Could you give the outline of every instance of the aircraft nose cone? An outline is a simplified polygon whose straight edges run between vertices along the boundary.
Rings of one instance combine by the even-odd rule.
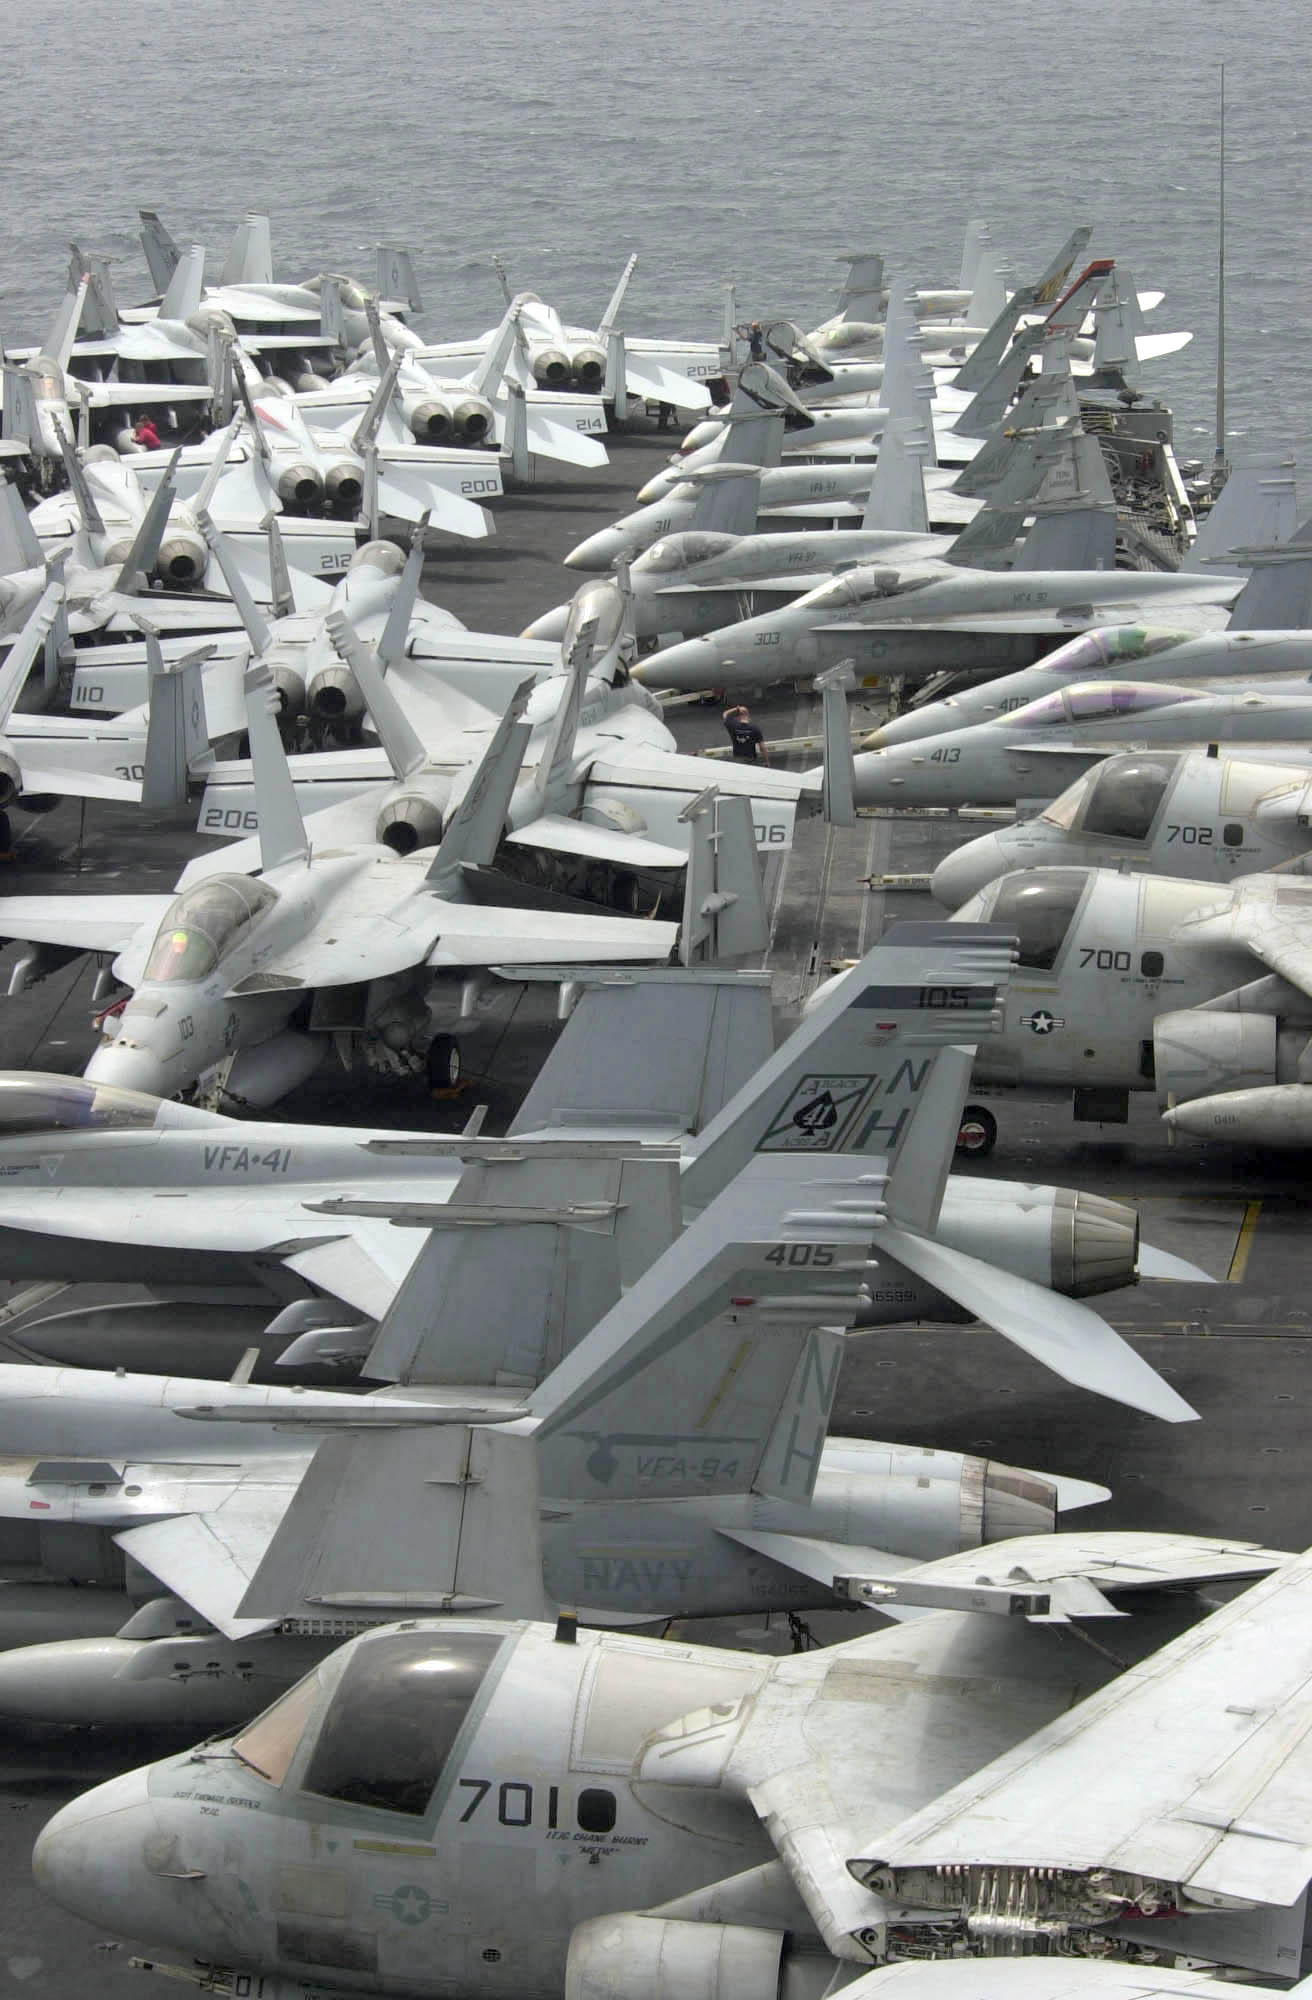
[[[178,1080],[167,1075],[165,1066],[153,1051],[132,1039],[130,1029],[125,1027],[114,1041],[104,1044],[93,1054],[84,1071],[85,1076],[96,1081],[148,1093],[160,1097],[168,1097],[181,1086]]]
[[[555,607],[536,618],[523,630],[522,637],[558,642],[563,636],[570,609],[567,604]]]
[[[727,673],[731,673],[731,664],[720,657],[717,646],[708,639],[694,639],[681,642],[650,655],[635,668],[634,677],[649,687],[697,690],[725,687]]]
[[[958,910],[967,900],[1009,869],[1012,863],[998,834],[987,834],[970,841],[944,858],[933,871],[930,881],[930,893],[941,906],[950,911]]]
[[[121,1775],[72,1801],[51,1819],[37,1839],[33,1853],[33,1875],[42,1891],[69,1912],[115,1935],[188,1944],[196,1941],[190,1926],[180,1928],[179,1918],[188,1905],[178,1891],[190,1891],[195,1901],[196,1882],[180,1879],[187,1872],[176,1851],[177,1841],[163,1833],[148,1797],[145,1768]]]
[[[609,570],[615,556],[623,552],[623,544],[613,531],[606,530],[587,538],[568,553],[563,559],[565,567],[590,573],[600,573]]]

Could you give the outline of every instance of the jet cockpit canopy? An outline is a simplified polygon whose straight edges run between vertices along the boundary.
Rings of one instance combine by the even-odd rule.
[[[193,982],[206,978],[240,933],[276,901],[276,890],[254,878],[235,875],[217,875],[192,884],[174,900],[162,921],[145,967],[144,980],[163,982]]]

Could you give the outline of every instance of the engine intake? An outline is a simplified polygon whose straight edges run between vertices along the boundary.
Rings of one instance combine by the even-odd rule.
[[[1162,1108],[1219,1092],[1274,1084],[1298,1073],[1291,1062],[1287,1076],[1281,1076],[1279,1020],[1274,1014],[1231,1012],[1191,1009],[1162,1014],[1155,1020],[1153,1038],[1154,1067],[1158,1103]],[[1306,1040],[1306,1034],[1293,1037],[1299,1049]]]
[[[772,2000],[779,1991],[785,1939],[783,1932],[626,1913],[579,1923],[571,1935],[565,1977],[565,2000],[674,2000]]]

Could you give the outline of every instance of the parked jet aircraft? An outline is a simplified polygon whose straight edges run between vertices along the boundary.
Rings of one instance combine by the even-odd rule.
[[[940,862],[931,879],[931,892],[945,908],[954,909],[1001,874],[1024,868],[1066,865],[1127,868],[1198,881],[1221,881],[1292,864],[1299,873],[1312,848],[1307,745],[1285,741],[1278,758],[1225,754],[1213,740],[1205,747],[1186,750],[1133,750],[1112,755],[1073,782],[1042,813],[967,842]]]
[[[1054,799],[1077,776],[1124,745],[1145,749],[1221,743],[1262,746],[1253,754],[1264,755],[1271,746],[1312,743],[1312,686],[1300,694],[1259,687],[1244,693],[1164,682],[1106,681],[1079,683],[1044,695],[1003,718],[857,755],[853,761],[855,798],[858,805],[900,804],[913,805],[1007,804]]]
[[[800,1658],[777,1660],[529,1624],[417,1619],[356,1638],[246,1730],[102,1785],[56,1814],[38,1839],[33,1868],[48,1893],[88,1923],[177,1951],[183,1979],[251,1977],[281,1997],[312,1978],[321,1991],[500,1994],[508,1978],[532,1994],[587,1993],[667,2000],[686,1992],[810,1991],[876,1964],[1048,1948],[1135,1960],[1147,1951],[1251,1971],[1298,1965],[1311,1860],[1301,1839],[1254,1842],[1251,1826],[1295,1825],[1307,1699],[1312,1561],[1179,1538],[1086,1536],[1034,1539],[921,1567],[894,1587],[922,1605],[960,1605]],[[1115,1649],[1070,1644],[1065,1619],[1134,1607],[1135,1588],[1275,1571],[1198,1626],[1195,1604],[1118,1620]],[[308,1535],[290,1572],[339,1582],[353,1565]],[[488,1446],[510,1461],[513,1438],[494,1433]]]
[[[458,1074],[458,1052],[449,1036],[432,1041],[429,1001],[436,982],[496,963],[664,961],[676,944],[676,926],[562,910],[521,886],[502,899],[486,870],[496,849],[527,733],[520,720],[529,697],[527,684],[508,708],[477,777],[448,822],[438,849],[404,858],[372,844],[322,856],[311,853],[273,718],[278,697],[266,668],[247,675],[247,718],[260,801],[260,876],[225,873],[223,853],[191,865],[176,896],[31,897],[0,899],[0,933],[34,944],[11,991],[80,952],[116,953],[115,976],[132,991],[109,1039],[90,1058],[87,1075],[166,1096],[187,1088],[215,1064],[230,1065],[224,1082],[254,1103],[271,1103],[311,1072],[336,1038],[359,1037],[394,1059],[409,1046],[428,1047],[435,1073]],[[308,1028],[290,1025],[309,1006]]]
[[[1273,1144],[1307,1143],[1305,1060],[1312,1028],[1312,950],[1307,935],[1312,882],[1280,873],[1248,876],[1223,888],[1214,883],[1061,866],[1006,874],[967,901],[954,919],[1014,925],[1021,939],[1020,971],[1008,994],[1006,1029],[980,1048],[976,1082],[1071,1093],[1076,1119],[1124,1123],[1130,1092],[1152,1090],[1170,1117],[1194,1103],[1189,1125],[1217,1113],[1212,1129],[1231,1138]]]

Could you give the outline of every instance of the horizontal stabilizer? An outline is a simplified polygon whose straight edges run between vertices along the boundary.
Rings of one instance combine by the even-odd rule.
[[[1197,1414],[1116,1331],[1082,1301],[1070,1299],[924,1236],[890,1225],[880,1230],[875,1247],[956,1301],[1066,1381],[1172,1423],[1196,1419]]]

